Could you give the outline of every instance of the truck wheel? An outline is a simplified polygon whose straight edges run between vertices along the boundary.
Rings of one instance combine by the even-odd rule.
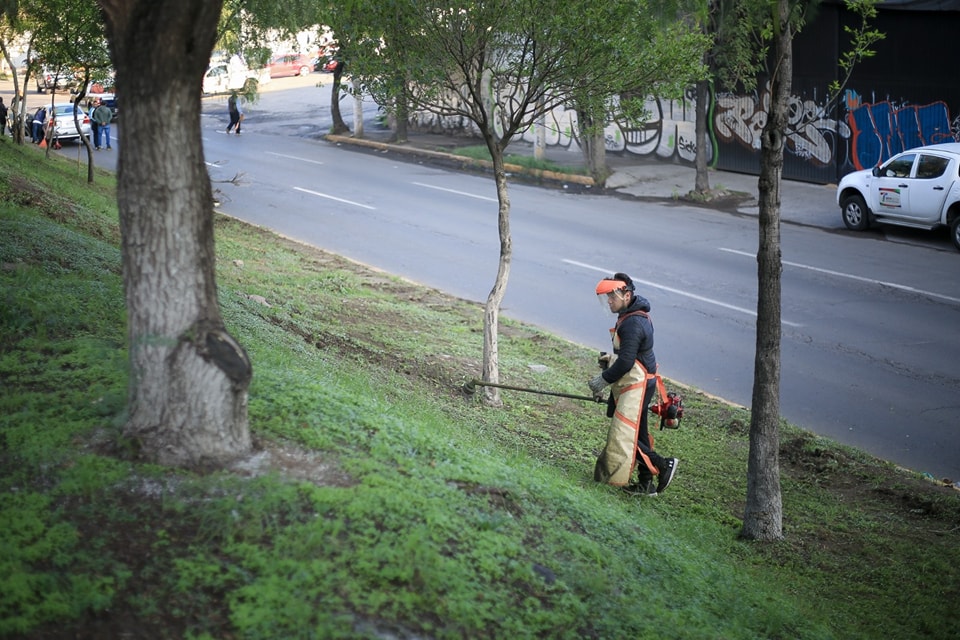
[[[951,238],[954,245],[957,250],[960,250],[960,215],[957,215],[952,221],[950,225]]]
[[[847,228],[857,231],[861,231],[866,230],[869,226],[869,212],[863,199],[859,194],[851,194],[844,197],[841,202],[841,212],[843,221]]]

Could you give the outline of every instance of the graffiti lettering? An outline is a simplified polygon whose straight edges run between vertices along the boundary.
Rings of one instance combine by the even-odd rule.
[[[858,93],[848,90],[845,95],[848,112],[847,117],[853,132],[850,157],[856,169],[870,168],[878,165],[903,150],[925,145],[959,141],[951,122],[948,105],[941,101],[922,106],[905,105],[898,108],[891,104],[889,100],[873,103],[863,103]]]
[[[865,103],[855,91],[848,90],[844,96],[846,115],[843,121],[826,117],[824,105],[814,99],[793,95],[788,103],[787,151],[809,165],[823,167],[833,164],[844,170],[874,167],[904,149],[936,143],[960,141],[960,116],[952,120],[947,104],[939,101],[923,105],[895,104],[888,99]],[[647,117],[643,122],[631,122],[623,117],[613,117],[604,130],[604,145],[608,152],[693,163],[697,153],[695,120],[696,92],[692,86],[682,98],[672,100],[650,97],[645,102]],[[757,95],[718,94],[709,98],[713,104],[713,118],[706,136],[708,164],[716,164],[714,143],[739,144],[757,153],[770,105],[769,84]],[[575,109],[559,105],[542,118],[546,146],[580,151],[578,115]],[[422,111],[410,115],[410,124],[416,130],[476,135],[476,127],[464,116],[442,116]],[[496,132],[501,135],[514,110],[520,108],[514,93],[490,86],[488,98],[493,107]],[[462,95],[450,93],[448,112],[455,112],[466,100]],[[520,134],[519,140],[536,143],[537,129],[532,126]],[[617,100],[612,99],[611,112],[618,112]]]

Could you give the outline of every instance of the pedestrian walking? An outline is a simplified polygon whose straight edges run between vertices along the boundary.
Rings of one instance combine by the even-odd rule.
[[[636,293],[632,279],[626,273],[616,273],[613,277],[601,280],[596,287],[596,294],[609,311],[617,314],[616,326],[610,330],[613,346],[613,355],[603,354],[600,360],[601,372],[587,383],[595,398],[600,399],[606,386],[611,386],[607,415],[611,418],[606,445],[596,463],[594,476],[597,481],[620,487],[632,494],[657,495],[663,492],[672,481],[679,463],[679,459],[663,457],[655,451],[653,439],[649,432],[647,416],[650,402],[658,387],[657,363],[653,347],[653,324],[649,316],[650,302]],[[636,482],[630,483],[635,465],[638,477]],[[654,486],[653,477],[658,476],[658,482]]]
[[[244,117],[237,92],[233,91],[228,99],[229,123],[225,133],[229,133],[234,129],[237,136],[241,134],[241,124]]]

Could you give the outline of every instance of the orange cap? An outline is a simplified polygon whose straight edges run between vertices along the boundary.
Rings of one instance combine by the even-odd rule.
[[[596,294],[598,295],[607,294],[620,289],[626,289],[628,285],[623,281],[609,278],[605,278],[598,283],[596,287]]]

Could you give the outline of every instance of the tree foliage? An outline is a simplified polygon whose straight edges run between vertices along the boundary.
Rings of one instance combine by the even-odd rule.
[[[512,253],[509,215],[510,207],[503,157],[506,146],[557,106],[604,110],[612,97],[635,91],[684,85],[699,73],[700,34],[681,25],[664,33],[647,0],[596,2],[584,0],[512,0],[436,2],[401,0],[382,2],[347,0],[341,7],[334,25],[339,39],[350,43],[344,56],[350,71],[380,104],[433,114],[467,130],[479,132],[491,156],[497,188],[500,252],[497,274],[485,305],[484,324],[483,379],[489,382],[499,382],[498,331],[499,308],[508,282]],[[496,388],[484,387],[485,400],[492,405],[501,402]]]

